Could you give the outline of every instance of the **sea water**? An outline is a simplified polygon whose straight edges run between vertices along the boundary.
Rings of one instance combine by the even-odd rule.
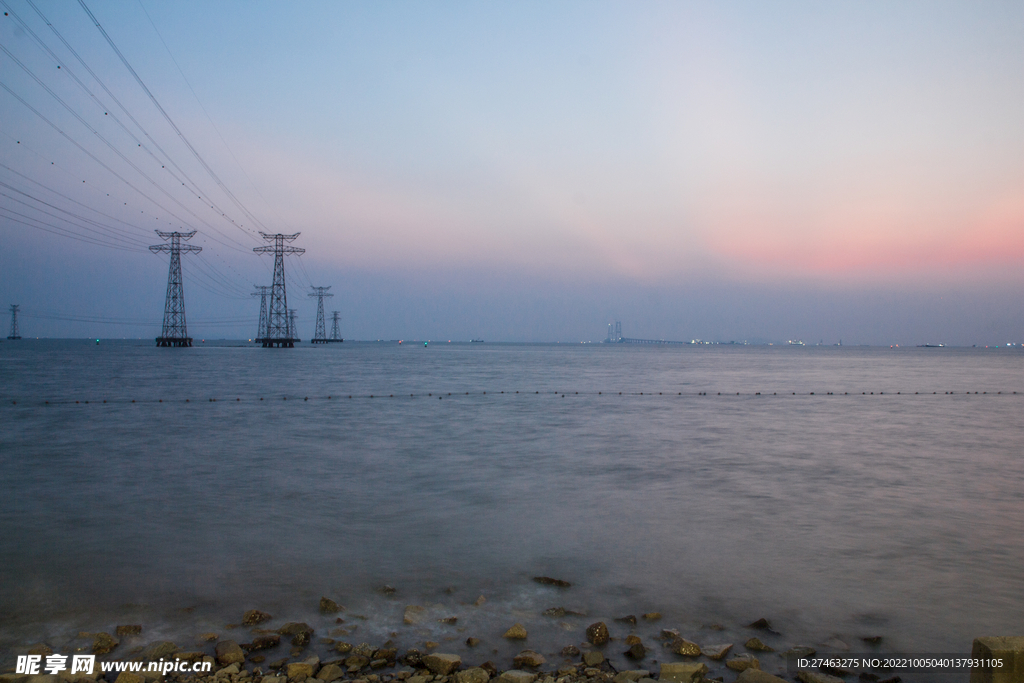
[[[755,618],[767,617],[778,634],[759,634],[782,649],[794,644],[865,651],[864,637],[881,636],[885,652],[966,653],[977,635],[1021,635],[1024,587],[1024,353],[1017,349],[578,345],[351,343],[264,350],[242,342],[197,343],[192,349],[159,349],[148,341],[24,341],[0,343],[0,653],[10,654],[42,640],[58,647],[80,631],[112,631],[116,623],[142,623],[145,637],[188,641],[201,631],[221,632],[252,607],[316,626],[321,636],[336,622],[316,613],[321,595],[343,603],[351,640],[411,647],[436,639],[469,659],[500,659],[519,651],[500,637],[517,620],[529,628],[531,645],[550,654],[582,641],[585,625],[602,618],[623,636],[632,629],[614,618],[660,611],[662,620],[633,628],[651,648],[661,628],[678,628],[692,640],[743,643]],[[416,627],[401,623],[409,604],[425,605],[430,618]],[[552,576],[573,584],[563,589],[534,583],[533,576]],[[541,611],[558,605],[587,616],[543,617]],[[462,643],[471,635],[488,649],[475,656]],[[456,615],[455,627],[435,620]]]

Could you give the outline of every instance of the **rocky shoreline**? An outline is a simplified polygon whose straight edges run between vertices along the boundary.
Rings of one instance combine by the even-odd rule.
[[[220,632],[197,633],[179,642],[148,639],[142,624],[121,624],[107,632],[81,632],[62,642],[29,644],[13,654],[46,656],[85,653],[95,655],[98,662],[184,662],[207,665],[208,672],[100,671],[99,663],[91,674],[60,672],[27,675],[10,666],[0,674],[0,683],[155,683],[160,680],[188,683],[490,683],[687,683],[700,680],[745,683],[839,683],[854,680],[870,683],[896,683],[900,676],[869,671],[824,668],[798,671],[790,665],[794,658],[849,651],[852,647],[834,636],[815,646],[788,641],[764,617],[748,624],[725,626],[713,624],[683,631],[664,622],[658,611],[591,622],[583,612],[553,606],[535,617],[557,624],[565,637],[558,643],[550,637],[531,637],[524,618],[508,624],[503,633],[467,633],[457,615],[439,616],[438,606],[406,605],[399,623],[379,642],[363,642],[359,626],[367,617],[351,613],[331,598],[321,597],[315,622],[284,621],[258,609],[250,609]],[[855,648],[879,652],[882,636],[864,634]],[[546,577],[535,577],[536,582],[561,588],[566,583]],[[436,640],[419,638],[437,633],[437,628],[449,630]],[[480,608],[487,600],[482,595],[466,608]],[[385,586],[381,591],[393,598],[394,589]]]

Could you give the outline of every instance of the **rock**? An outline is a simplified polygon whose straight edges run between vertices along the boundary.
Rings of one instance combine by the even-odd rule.
[[[240,673],[240,669],[237,663],[232,663],[231,665],[223,667],[223,668],[219,670],[214,674],[218,677],[227,676]]]
[[[562,649],[561,654],[564,657],[574,657],[579,656],[580,652],[579,648],[574,645],[568,645]]]
[[[351,651],[353,646],[349,643],[342,641],[336,643],[334,648],[338,653],[342,654],[346,654]]]
[[[351,671],[358,671],[369,664],[370,660],[366,655],[354,654],[344,659],[345,666]]]
[[[446,624],[453,625],[457,623],[458,619],[456,616],[451,616],[439,619],[438,618],[438,622]]]
[[[763,617],[747,625],[751,628],[766,630],[772,630],[770,623],[767,619]]]
[[[142,658],[153,661],[163,658],[167,658],[179,652],[180,648],[176,644],[171,641],[159,641],[150,644],[143,649],[140,655]]]
[[[473,637],[468,637],[465,642],[468,647],[474,647],[480,643],[480,639]]]
[[[223,666],[226,666],[235,663],[242,663],[246,659],[243,651],[237,642],[230,640],[218,642],[215,648],[215,654],[217,663]]]
[[[542,614],[545,616],[559,618],[564,617],[566,613],[565,609],[562,607],[555,607],[545,610]]]
[[[973,640],[971,658],[980,659],[1002,659],[1002,667],[979,667],[972,669],[970,679],[971,683],[1016,683],[1024,678],[1024,637],[980,637]]]
[[[141,635],[142,631],[142,625],[117,625],[115,629],[115,634],[120,637],[134,636]]]
[[[406,680],[406,683],[427,683],[428,679],[433,677],[418,675],[416,676],[412,676]]]
[[[640,643],[633,643],[623,654],[626,656],[636,660],[642,660],[646,655],[646,648]]]
[[[27,654],[32,655],[37,655],[45,657],[53,654],[54,651],[51,647],[44,643],[38,643],[31,646],[28,650]]]
[[[242,644],[241,646],[244,650],[251,651],[255,651],[269,649],[278,646],[280,643],[280,635],[275,634],[257,636],[250,644]]]
[[[625,641],[626,645],[631,645],[638,644],[642,642],[640,638],[634,634],[631,634],[626,637]]]
[[[430,650],[436,649],[441,644],[435,641],[425,641],[424,643],[424,647]]]
[[[397,593],[397,589],[389,585],[385,584],[379,590],[382,594],[387,595],[393,595]]]
[[[726,656],[733,646],[731,643],[727,644],[706,645],[701,647],[701,654],[713,660],[721,660]]]
[[[788,683],[785,679],[772,675],[758,669],[748,668],[743,671],[736,679],[736,683]]]
[[[788,659],[791,658],[808,658],[812,657],[816,654],[816,650],[813,648],[805,646],[794,646],[782,653],[782,656]]]
[[[532,650],[523,650],[513,658],[513,663],[516,668],[529,667],[538,667],[546,663],[546,659],[540,654]]]
[[[288,663],[285,667],[286,674],[288,681],[298,683],[304,681],[308,678],[312,677],[314,670],[314,666],[306,662]]]
[[[662,614],[659,612],[650,612],[643,614],[643,618],[648,621],[656,621],[662,619]]]
[[[272,619],[271,615],[261,611],[253,609],[255,610],[250,610],[244,613],[242,621],[242,625],[247,626],[254,626]]]
[[[704,674],[708,672],[708,666],[702,663],[680,662],[665,662],[660,665],[659,681],[677,683],[694,683],[702,680]]]
[[[506,631],[503,635],[504,638],[509,639],[526,639],[528,635],[526,628],[520,623],[516,623]]]
[[[624,617],[616,618],[615,621],[620,622],[626,623],[636,626],[637,622],[635,615],[628,615]]]
[[[327,664],[317,672],[317,678],[321,680],[325,683],[330,683],[335,680],[341,678],[344,674],[344,670],[335,664]]]
[[[371,656],[371,660],[384,660],[389,663],[397,661],[397,648],[392,648],[382,647],[374,650]]]
[[[485,596],[481,595],[474,601],[473,605],[478,606],[478,607],[483,605],[486,601],[486,600]]]
[[[613,679],[614,683],[635,683],[650,676],[650,671],[646,670],[626,670],[618,673]]]
[[[596,667],[605,661],[605,658],[602,652],[598,651],[588,651],[583,653],[582,658],[581,658],[584,664],[589,667]]]
[[[455,676],[456,683],[487,683],[490,678],[490,673],[486,670],[480,667],[474,667],[469,669],[457,672]]]
[[[745,644],[744,647],[749,650],[761,652],[774,652],[775,649],[765,644],[759,639],[755,637],[751,637]]]
[[[587,627],[586,632],[586,637],[589,643],[600,646],[608,642],[609,638],[609,632],[607,626],[602,622],[596,622]]]
[[[537,675],[521,670],[512,669],[501,674],[496,680],[499,683],[533,683],[537,677]]]
[[[326,597],[321,597],[319,604],[319,609],[322,614],[334,614],[343,611],[344,608],[334,601]]]
[[[681,637],[680,633],[678,629],[661,629],[661,637],[669,639],[676,639]]]
[[[96,634],[92,648],[92,653],[99,655],[106,654],[110,652],[118,646],[119,641],[108,633],[102,632]]]
[[[417,649],[409,649],[405,655],[401,657],[399,661],[403,664],[410,667],[417,668],[421,667],[423,654]]]
[[[735,671],[743,671],[749,668],[760,669],[760,661],[748,652],[743,654],[734,656],[726,661],[726,666]]]
[[[119,674],[115,680],[115,683],[144,683],[144,678],[136,673],[125,671]]]
[[[423,606],[415,605],[410,605],[405,607],[403,618],[403,622],[408,625],[415,625],[420,623],[423,619],[425,615],[425,609]]]
[[[539,584],[548,585],[564,588],[572,587],[570,582],[554,578],[543,576],[537,576],[532,579]]]
[[[700,656],[701,652],[701,647],[697,644],[680,637],[672,641],[669,646],[670,651],[681,656],[694,657]]]
[[[842,679],[825,673],[803,670],[802,670],[797,673],[797,679],[803,683],[844,683]]]
[[[423,657],[423,665],[433,673],[437,675],[445,676],[458,669],[461,665],[461,657],[455,654],[432,653]]]
[[[309,644],[311,640],[312,631],[301,631],[296,633],[291,640],[291,645],[298,647],[303,647]]]
[[[311,635],[314,633],[314,629],[307,624],[302,622],[289,622],[277,630],[277,634],[293,636],[302,633],[307,633]]]
[[[218,634],[211,632],[207,632],[199,635],[198,637],[199,641],[204,642],[213,642],[218,640]]]
[[[287,679],[282,676],[263,676],[262,683],[285,683]]]

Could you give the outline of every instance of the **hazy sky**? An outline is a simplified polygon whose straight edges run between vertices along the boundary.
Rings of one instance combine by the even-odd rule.
[[[259,316],[251,285],[271,283],[271,262],[253,254],[259,231],[297,233],[306,255],[288,259],[289,305],[298,309],[300,337],[311,337],[316,304],[302,287],[331,284],[345,337],[571,341],[603,339],[608,321],[621,320],[627,336],[677,339],[986,344],[1024,341],[1024,9],[1020,2],[693,2],[182,2],[85,0],[87,7],[181,132],[171,128],[79,4],[67,0],[5,0],[0,32],[0,304],[20,303],[24,336],[157,336],[163,305],[168,259],[145,248],[161,241],[152,230],[197,230],[202,255],[182,257],[190,332],[195,337],[250,337]]]

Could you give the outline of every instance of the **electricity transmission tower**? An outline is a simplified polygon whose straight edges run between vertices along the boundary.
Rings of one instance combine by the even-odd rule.
[[[259,296],[261,300],[259,324],[258,323],[257,333],[254,341],[261,344],[267,336],[267,297],[273,287],[269,286],[258,286],[254,285],[256,291],[250,294],[254,297]]]
[[[327,293],[331,286],[326,287],[311,287],[312,291],[308,296],[313,297],[317,297],[318,303],[315,333],[310,343],[327,343],[323,302],[324,297],[333,297],[333,294]]]
[[[156,231],[159,236],[171,243],[149,246],[150,251],[154,253],[170,252],[170,262],[163,323],[161,336],[156,338],[157,347],[192,347],[192,340],[187,334],[180,256],[181,251],[199,253],[203,249],[198,246],[181,244],[182,240],[187,241],[197,233],[193,231],[188,233]]]
[[[20,340],[21,338],[18,326],[17,315],[20,305],[15,305],[10,305],[11,317],[11,327],[9,336],[6,338],[9,340]]]
[[[344,342],[340,335],[339,323],[340,313],[337,311],[332,311],[332,318],[333,322],[331,335],[327,342]]]
[[[270,292],[270,300],[267,313],[266,332],[262,340],[263,348],[284,347],[293,348],[296,339],[290,322],[286,296],[284,266],[284,253],[304,253],[304,249],[285,245],[285,242],[293,242],[300,233],[291,235],[279,234],[270,234],[259,232],[263,239],[274,244],[254,248],[254,253],[273,253],[275,258],[273,282]]]
[[[288,315],[289,335],[295,343],[299,341],[296,330],[296,309],[288,309]]]

